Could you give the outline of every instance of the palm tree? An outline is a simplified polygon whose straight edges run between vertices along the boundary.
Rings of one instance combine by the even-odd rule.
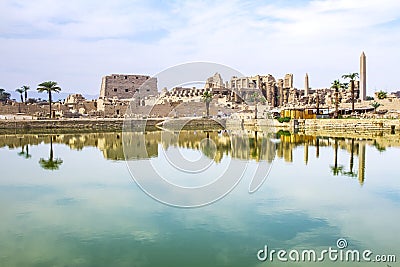
[[[204,103],[205,101],[206,109],[206,115],[208,119],[209,116],[209,109],[210,103],[212,100],[213,95],[209,91],[205,91],[202,96]]]
[[[349,79],[350,81],[351,96],[352,106],[352,113],[356,112],[355,111],[354,103],[355,99],[354,94],[354,82],[356,78],[359,78],[359,74],[357,73],[350,73],[348,74],[342,75],[342,78],[345,79]]]
[[[338,98],[339,90],[340,89],[344,87],[343,84],[338,80],[336,80],[332,83],[331,88],[334,89],[335,89],[335,118],[339,118],[338,117],[339,110],[338,112],[339,105],[338,101],[339,102]]]
[[[30,86],[25,85],[20,88],[24,91],[25,100],[25,103],[27,103],[28,95],[28,90],[30,90]]]
[[[381,90],[381,92],[380,90],[377,94],[378,99],[383,99],[387,98],[387,92]]]
[[[51,81],[46,81],[48,82],[44,82],[38,85],[39,87],[37,88],[38,92],[42,93],[43,92],[47,92],[49,96],[49,104],[50,118],[52,118],[52,111],[51,107],[52,103],[52,92],[57,92],[57,93],[61,91],[61,89],[58,85],[57,82]]]
[[[377,102],[374,102],[370,104],[374,109],[374,113],[376,113],[377,108],[381,106],[381,104]]]
[[[6,103],[10,98],[11,94],[5,91],[5,89],[1,88],[0,89],[0,102],[2,102]]]
[[[24,103],[23,97],[23,93],[24,93],[23,89],[19,88],[14,91],[18,92],[20,95],[21,104],[23,101]]]
[[[18,108],[18,112],[21,113],[21,109],[20,105],[23,101],[23,93],[24,93],[23,89],[19,88],[14,91],[18,92],[20,95],[21,103],[19,103]]]
[[[53,149],[53,144],[52,139],[53,141],[53,136],[51,136],[50,139],[50,153],[48,161],[43,158],[40,158],[39,163],[43,169],[50,170],[58,170],[60,165],[63,163],[63,162],[64,161],[59,158],[55,158],[54,160]]]

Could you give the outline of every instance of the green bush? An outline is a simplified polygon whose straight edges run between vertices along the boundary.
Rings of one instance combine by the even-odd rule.
[[[289,117],[280,117],[276,119],[281,123],[286,122],[290,122],[291,118]]]

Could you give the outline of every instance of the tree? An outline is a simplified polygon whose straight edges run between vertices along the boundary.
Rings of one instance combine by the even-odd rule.
[[[18,103],[18,112],[21,113],[21,109],[20,105],[23,101],[23,95],[24,91],[20,88],[19,88],[14,91],[18,92],[20,95],[21,103]]]
[[[25,85],[20,88],[24,91],[25,100],[25,103],[27,103],[28,97],[28,90],[30,90],[30,86]]]
[[[5,89],[0,88],[0,102],[6,103],[10,98],[11,96],[11,94],[5,91]]]
[[[57,92],[57,93],[61,91],[61,89],[58,85],[57,82],[51,81],[46,81],[48,82],[44,82],[38,85],[39,87],[37,88],[38,92],[42,93],[43,92],[47,92],[48,94],[49,104],[50,118],[52,118],[52,111],[51,107],[52,103],[52,92]]]
[[[50,153],[48,161],[43,158],[40,158],[39,163],[43,169],[50,170],[58,170],[60,165],[63,163],[63,162],[64,161],[59,158],[55,158],[54,160],[53,149],[53,136],[51,136],[50,139]]]
[[[205,91],[202,96],[203,101],[205,102],[206,108],[206,115],[208,119],[209,116],[209,109],[210,103],[212,100],[213,95],[209,91]]]
[[[370,104],[374,109],[374,113],[376,113],[377,108],[381,106],[381,104],[377,102],[374,102]]]
[[[335,118],[338,118],[339,110],[339,98],[338,100],[339,89],[343,88],[344,87],[342,83],[341,84],[339,80],[334,80],[336,81],[332,82],[331,88],[334,89],[335,89]]]
[[[381,99],[386,99],[387,97],[387,92],[381,90],[381,92],[380,90],[377,94],[378,99],[383,100]]]
[[[342,75],[342,78],[345,79],[349,79],[350,81],[351,96],[352,108],[352,113],[356,112],[355,111],[354,102],[355,102],[354,91],[354,82],[356,78],[359,78],[359,74],[357,73],[350,73],[348,74]]]
[[[23,93],[24,93],[23,89],[19,88],[14,91],[18,92],[20,95],[21,104],[23,101],[24,103],[23,97]]]

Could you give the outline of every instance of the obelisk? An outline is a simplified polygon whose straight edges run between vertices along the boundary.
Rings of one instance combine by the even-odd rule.
[[[309,80],[308,73],[306,73],[305,79],[304,96],[308,96],[309,92]]]
[[[366,99],[366,57],[364,52],[363,51],[360,57],[360,84],[359,88],[360,92],[360,99],[363,101],[367,100]]]

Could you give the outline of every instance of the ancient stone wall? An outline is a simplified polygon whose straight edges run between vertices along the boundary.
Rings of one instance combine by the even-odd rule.
[[[157,83],[157,78],[150,78],[150,76],[142,75],[111,74],[113,75],[104,76],[102,79],[100,94],[99,98],[105,99],[109,98],[124,99],[130,99],[134,97],[144,97],[152,95],[154,96],[158,94]]]

